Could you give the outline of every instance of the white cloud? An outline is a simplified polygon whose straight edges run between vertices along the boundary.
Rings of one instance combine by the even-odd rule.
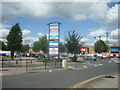
[[[31,32],[30,30],[22,30],[22,33],[23,37],[27,37]]]
[[[9,32],[9,30],[7,29],[0,29],[0,38],[6,38]]]
[[[1,4],[3,5],[3,10],[2,8],[3,13],[2,17],[4,23],[5,22],[12,19],[16,18],[18,16],[28,17],[35,18],[46,18],[54,16],[59,16],[67,18],[73,20],[80,20],[91,19],[95,21],[104,23],[110,25],[115,26],[117,25],[118,15],[118,5],[115,5],[115,7],[109,8],[107,4],[109,3],[107,2],[55,2],[57,3],[53,2],[28,2],[30,3],[26,2],[23,3],[17,2],[12,3],[14,2],[8,3],[9,2]]]
[[[93,32],[90,32],[89,35],[91,37],[95,37],[104,36],[105,35],[107,31],[103,29],[99,29]]]
[[[82,38],[81,40],[82,42],[86,42],[90,39],[86,38]]]
[[[120,29],[116,29],[116,30],[111,31],[110,36],[113,38],[117,39],[118,37],[118,33],[120,36],[120,30],[119,32]]]
[[[91,37],[96,37],[96,40],[93,42],[95,42],[100,39],[104,41],[105,43],[108,39],[109,42],[109,44],[118,44],[118,34],[119,30],[118,32],[119,29],[114,29],[116,30],[109,31],[108,36],[108,37],[107,39],[106,34],[107,30],[103,29],[99,29],[97,30],[89,33],[90,38]],[[98,37],[101,36],[100,38]],[[120,34],[120,33],[119,32],[119,34]]]
[[[113,26],[116,25],[114,26],[118,26],[118,18],[119,20],[118,15],[118,11],[119,13],[118,9],[118,5],[113,6],[115,7],[110,8],[107,12],[106,19],[105,18],[105,23],[106,23]]]
[[[45,34],[42,33],[38,33],[38,37],[43,37]]]
[[[87,43],[84,45],[94,46],[94,43]]]
[[[23,38],[23,44],[29,44],[30,46],[33,45],[34,42],[39,40],[39,38],[37,37],[29,37],[31,36]]]
[[[49,34],[46,34],[47,38],[48,40],[49,38]]]
[[[0,38],[0,42],[1,41],[6,43],[8,41],[4,38]]]

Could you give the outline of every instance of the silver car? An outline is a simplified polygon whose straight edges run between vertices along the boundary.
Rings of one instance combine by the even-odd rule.
[[[97,60],[97,56],[95,55],[93,56],[84,56],[83,59],[86,60],[91,60],[96,61]]]

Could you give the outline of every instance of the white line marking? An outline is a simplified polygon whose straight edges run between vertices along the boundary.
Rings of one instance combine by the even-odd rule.
[[[97,64],[93,65],[96,67],[97,66],[102,66],[104,64],[100,64],[96,65]]]
[[[87,68],[87,66],[83,65],[84,68]]]
[[[75,69],[75,68],[71,66],[67,66],[70,67],[68,68]]]

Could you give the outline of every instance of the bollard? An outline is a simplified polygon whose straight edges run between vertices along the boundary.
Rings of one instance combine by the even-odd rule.
[[[21,66],[21,57],[20,59],[20,68]]]
[[[10,56],[9,58],[9,65],[10,63]]]
[[[3,62],[4,58],[2,56],[2,69],[3,67]]]
[[[18,64],[18,60],[16,60],[16,64]]]
[[[26,61],[26,72],[27,70],[27,59]]]
[[[31,63],[32,65],[32,61],[31,59]]]
[[[56,60],[54,58],[54,64],[55,62],[54,66],[56,69]]]
[[[67,65],[67,64],[66,60],[63,60],[62,63],[62,67],[66,67]]]

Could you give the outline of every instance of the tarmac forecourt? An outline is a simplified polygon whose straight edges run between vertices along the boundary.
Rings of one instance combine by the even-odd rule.
[[[105,74],[98,76],[92,78],[78,83],[73,85],[74,86],[70,87],[70,90],[72,90],[74,88],[80,88],[80,86],[87,84],[87,83],[92,81],[95,80],[96,80],[109,75],[118,74],[118,72],[114,72],[114,73]],[[86,88],[87,88],[87,87],[86,86]]]

